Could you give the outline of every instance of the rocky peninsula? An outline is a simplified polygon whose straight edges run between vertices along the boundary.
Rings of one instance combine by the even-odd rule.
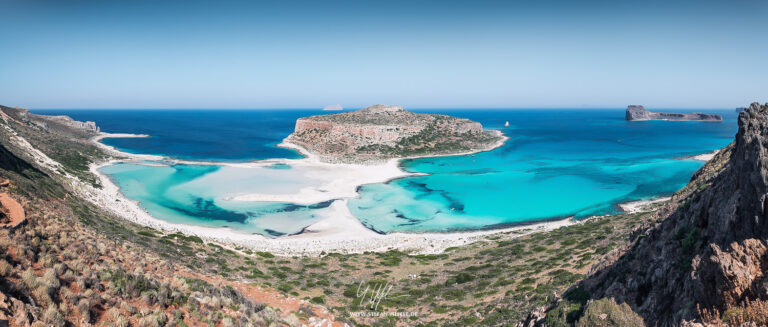
[[[499,131],[484,130],[480,123],[466,119],[437,114],[418,114],[404,110],[402,106],[374,105],[357,111],[301,118],[296,121],[295,131],[286,138],[286,142],[302,147],[325,162],[346,163],[358,163],[381,162],[389,159],[422,156],[447,155],[489,150],[501,145],[505,139]]]
[[[626,121],[668,120],[669,121],[715,121],[719,122],[722,121],[722,116],[717,114],[693,113],[676,113],[656,112],[652,112],[648,110],[641,105],[629,105],[626,110]]]

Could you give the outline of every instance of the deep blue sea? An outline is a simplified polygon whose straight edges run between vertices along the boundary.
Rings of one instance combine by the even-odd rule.
[[[706,111],[724,115],[724,122],[626,122],[623,110],[545,109],[457,109],[443,110],[414,110],[447,114],[479,121],[487,128],[502,130],[510,139],[500,149],[472,155],[405,160],[402,165],[405,169],[430,175],[399,179],[386,183],[361,186],[358,197],[349,201],[350,211],[368,227],[379,232],[434,232],[494,228],[540,220],[571,216],[581,217],[619,212],[617,203],[668,195],[683,187],[703,162],[682,158],[719,149],[732,141],[737,129],[734,110]],[[254,173],[223,166],[181,165],[163,167],[129,164],[120,164],[101,169],[114,180],[126,196],[136,200],[155,217],[175,222],[208,226],[225,226],[246,232],[276,236],[297,232],[316,220],[314,212],[328,207],[329,202],[305,206],[288,203],[231,203],[237,201],[221,201],[222,195],[254,188],[287,189],[301,186],[301,173],[288,167],[279,167],[268,173]],[[150,134],[150,138],[107,139],[103,142],[131,153],[155,154],[188,160],[211,161],[247,161],[271,158],[299,158],[296,152],[274,146],[292,132],[296,118],[327,113],[320,110],[32,110],[42,114],[66,114],[78,120],[94,120],[105,132]],[[681,112],[693,112],[702,110],[669,110]]]

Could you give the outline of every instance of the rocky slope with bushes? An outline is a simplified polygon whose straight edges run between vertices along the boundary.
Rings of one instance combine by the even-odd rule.
[[[0,223],[0,326],[261,326],[342,325],[322,306],[239,280],[227,279],[225,274],[215,272],[214,265],[204,260],[230,251],[214,244],[206,245],[198,238],[175,235],[160,239],[148,238],[143,235],[155,235],[156,231],[124,221],[73,195],[69,181],[73,178],[92,178],[87,170],[87,163],[105,156],[87,139],[99,130],[88,123],[74,123],[70,118],[33,115],[22,109],[0,107],[0,191],[3,197],[1,212],[11,213],[6,206],[18,203],[23,209],[23,221],[16,223],[12,221]],[[22,145],[29,145],[58,161],[50,165],[42,165]],[[208,246],[209,254],[197,254],[188,244]]]
[[[0,179],[10,181],[2,190],[24,207],[26,222],[13,228],[0,227],[0,318],[15,326],[302,326],[420,326],[515,325],[533,308],[544,304],[582,278],[592,264],[612,248],[624,245],[628,231],[640,221],[642,214],[630,214],[590,220],[558,230],[521,236],[517,232],[496,234],[488,239],[433,255],[416,255],[395,251],[355,254],[326,253],[318,257],[286,257],[245,249],[192,236],[152,229],[125,221],[76,196],[71,187],[75,179],[91,183],[88,163],[110,159],[90,141],[95,132],[27,113],[30,118],[23,120],[24,110],[0,107]],[[391,285],[391,290],[374,309],[357,292],[361,284],[372,289]],[[41,153],[53,161],[40,161]],[[392,312],[406,315],[387,315]]]
[[[572,289],[582,290],[589,303],[598,299],[616,301],[604,317],[612,317],[620,305],[629,307],[650,326],[702,325],[711,326],[768,326],[768,196],[768,105],[753,104],[740,113],[738,120],[739,129],[734,142],[722,150],[695,175],[687,186],[676,194],[666,206],[648,217],[631,235],[630,243],[613,251],[598,264],[591,268],[587,278]],[[577,301],[566,298],[550,309],[547,318],[539,321],[575,323],[584,310],[574,305]]]

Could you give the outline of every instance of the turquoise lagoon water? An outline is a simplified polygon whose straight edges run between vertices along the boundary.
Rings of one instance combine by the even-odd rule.
[[[682,157],[708,152],[728,145],[736,131],[735,114],[732,110],[714,111],[725,116],[723,123],[683,122],[625,122],[623,110],[457,110],[427,110],[476,120],[491,128],[502,130],[510,138],[502,148],[473,155],[405,160],[402,165],[406,170],[431,174],[362,186],[358,197],[349,201],[349,209],[364,225],[378,232],[433,232],[492,228],[570,216],[582,217],[619,212],[617,203],[669,195],[683,186],[703,163]],[[173,222],[217,227],[226,226],[236,230],[273,236],[295,233],[316,220],[318,212],[329,206],[331,201],[306,206],[287,203],[268,203],[227,201],[228,197],[242,193],[288,193],[310,183],[298,169],[285,165],[257,169],[232,167],[224,165],[179,165],[161,166],[123,163],[103,168],[127,197],[136,200],[155,217]],[[322,113],[318,110],[186,110],[166,111],[126,110],[47,110],[40,113],[67,114],[78,120],[95,120],[106,132],[145,133],[153,136],[145,139],[106,139],[106,143],[128,152],[158,154],[189,160],[245,161],[270,158],[297,158],[296,152],[273,146],[291,132],[295,118]],[[503,127],[505,120],[512,126]]]
[[[469,156],[441,157],[405,161],[403,167],[410,171],[428,173],[432,175],[397,180],[389,183],[362,186],[359,198],[350,201],[351,212],[370,228],[383,233],[396,231],[417,232],[495,228],[539,220],[571,216],[578,218],[620,212],[617,203],[668,195],[686,185],[693,173],[702,166],[703,162],[680,158],[706,152],[726,146],[733,138],[736,126],[733,115],[725,111],[726,121],[721,123],[652,121],[648,122],[626,122],[621,111],[544,110],[543,111],[477,112],[472,118],[485,123],[487,127],[499,129],[511,138],[501,149]],[[506,128],[498,122],[509,120],[511,125]]]
[[[106,174],[113,179],[126,197],[139,201],[140,205],[155,217],[174,223],[200,225],[215,227],[228,227],[243,232],[274,236],[296,233],[316,220],[316,211],[328,207],[331,202],[324,202],[311,205],[296,205],[288,203],[228,201],[227,197],[245,193],[258,193],[271,192],[277,194],[283,194],[295,192],[312,181],[301,177],[301,173],[289,174],[283,165],[275,172],[274,167],[264,168],[244,168],[210,165],[178,165],[162,166],[152,163],[141,164],[127,163],[120,163],[101,168],[101,172]]]

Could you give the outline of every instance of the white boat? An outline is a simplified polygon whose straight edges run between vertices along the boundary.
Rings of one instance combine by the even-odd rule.
[[[509,122],[510,121],[506,121],[504,125],[506,127],[508,127],[510,125]]]

